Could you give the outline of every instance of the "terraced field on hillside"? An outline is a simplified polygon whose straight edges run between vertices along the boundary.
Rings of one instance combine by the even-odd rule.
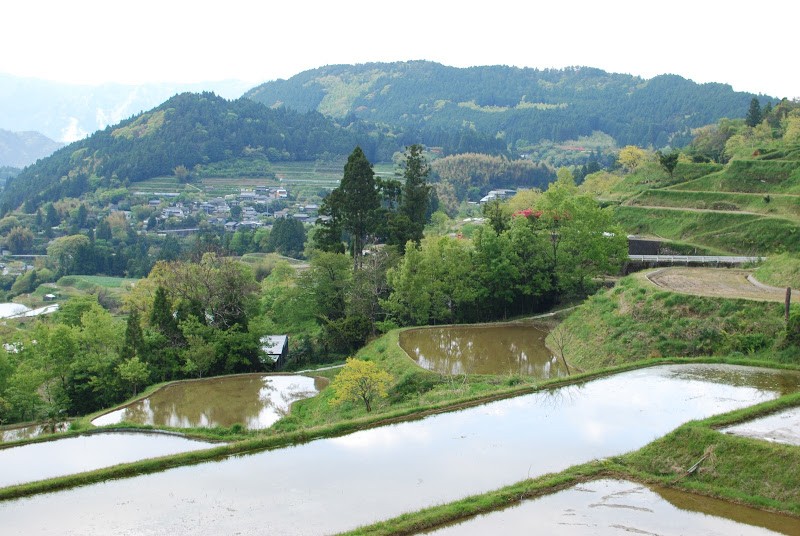
[[[688,179],[682,182],[665,184],[654,181],[653,187],[636,189],[628,185],[629,196],[615,209],[616,219],[628,232],[696,246],[707,251],[723,254],[766,255],[782,252],[800,252],[800,160],[736,160],[721,169],[703,165],[692,171],[692,164],[683,164],[682,175]],[[694,178],[698,171],[709,171],[704,175]]]

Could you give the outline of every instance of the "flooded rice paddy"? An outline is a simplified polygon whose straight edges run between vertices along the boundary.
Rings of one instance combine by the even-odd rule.
[[[546,378],[564,375],[563,365],[554,357],[544,343],[547,332],[527,323],[475,326],[451,326],[415,329],[402,332],[400,336],[400,345],[422,368],[446,374],[518,374]]]
[[[206,449],[214,445],[207,442],[188,439],[180,436],[161,433],[123,432],[103,432],[83,435],[0,449],[0,487],[82,472],[134,461],[194,450]]]
[[[35,438],[44,434],[60,432],[66,431],[69,427],[69,422],[61,422],[53,426],[46,425],[41,423],[23,426],[18,426],[6,428],[0,430],[0,442],[8,442]]]
[[[181,428],[204,427],[229,427],[237,423],[250,430],[267,428],[287,413],[291,402],[316,395],[326,380],[294,375],[268,375],[256,374],[221,377],[175,383],[162,388],[148,397],[127,406],[101,416],[91,422],[96,426],[110,425],[125,421],[139,424]]]
[[[580,535],[615,536],[622,534],[718,536],[723,535],[752,536],[780,534],[800,536],[800,520],[789,517],[671,489],[651,488],[632,482],[617,480],[597,480],[533,500],[523,501],[517,506],[478,516],[457,524],[425,533],[440,536],[481,536],[492,533],[508,536],[539,534],[574,536]]]
[[[637,449],[686,422],[758,403],[798,389],[800,377],[791,373],[731,366],[683,365],[636,370],[575,385],[498,401],[467,409],[276,450],[244,455],[152,474],[0,503],[0,515],[4,529],[16,534],[104,534],[111,525],[117,534],[330,534],[493,489],[528,478],[565,469],[573,465]]]
[[[800,446],[800,407],[787,410],[725,428],[720,431],[746,437],[750,437],[778,443]]]

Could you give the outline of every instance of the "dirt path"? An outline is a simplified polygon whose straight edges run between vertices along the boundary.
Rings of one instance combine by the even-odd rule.
[[[728,210],[706,209],[686,207],[661,206],[651,205],[629,204],[624,205],[630,207],[646,209],[663,210],[686,212],[708,213],[715,214],[737,214],[758,216],[767,217],[780,217],[774,215],[741,210]]]
[[[657,286],[682,293],[713,297],[739,298],[763,301],[770,301],[783,302],[785,298],[785,288],[778,288],[766,286],[754,280],[750,270],[722,268],[704,268],[670,267],[661,269],[645,274],[645,278]],[[800,292],[795,289],[792,294],[792,300],[800,300]]]

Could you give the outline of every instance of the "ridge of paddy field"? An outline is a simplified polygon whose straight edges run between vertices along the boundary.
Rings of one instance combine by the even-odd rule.
[[[667,186],[670,190],[681,190],[750,193],[773,193],[800,194],[800,160],[732,160],[722,170],[710,173],[698,178]]]
[[[758,215],[736,212],[690,210],[671,207],[663,208],[628,206],[618,206],[614,209],[614,218],[628,233],[651,236],[692,244],[731,254],[756,255],[764,255],[783,252],[800,252],[800,226],[796,221],[774,216]]]
[[[800,220],[800,196],[789,194],[766,194],[723,192],[675,190],[669,189],[648,189],[624,202],[624,206],[657,207],[705,211],[738,212],[744,214],[755,214],[767,216],[776,216],[794,220]]]
[[[567,359],[573,367],[583,370],[593,370],[648,358],[718,356],[730,355],[753,356],[768,362],[800,364],[800,349],[782,346],[785,334],[783,302],[757,301],[732,297],[709,297],[680,293],[658,287],[646,278],[647,272],[639,272],[621,279],[615,287],[595,294],[566,318],[556,332]],[[551,348],[556,348],[552,332],[547,341]]]

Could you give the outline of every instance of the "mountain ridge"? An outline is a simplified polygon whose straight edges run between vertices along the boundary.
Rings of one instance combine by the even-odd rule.
[[[698,84],[675,74],[666,74],[647,79],[632,75],[611,73],[592,67],[571,67],[560,69],[536,69],[496,65],[464,68],[451,67],[428,61],[329,65],[304,71],[288,79],[267,82],[251,89],[243,96],[270,106],[284,106],[303,111],[314,110],[337,119],[352,117],[381,124],[428,131],[459,121],[472,125],[477,132],[505,137],[509,145],[532,143],[545,139],[560,141],[591,135],[593,131],[607,132],[621,144],[661,147],[688,143],[691,129],[713,123],[723,117],[742,117],[755,94],[734,91],[729,84],[717,83]]]

